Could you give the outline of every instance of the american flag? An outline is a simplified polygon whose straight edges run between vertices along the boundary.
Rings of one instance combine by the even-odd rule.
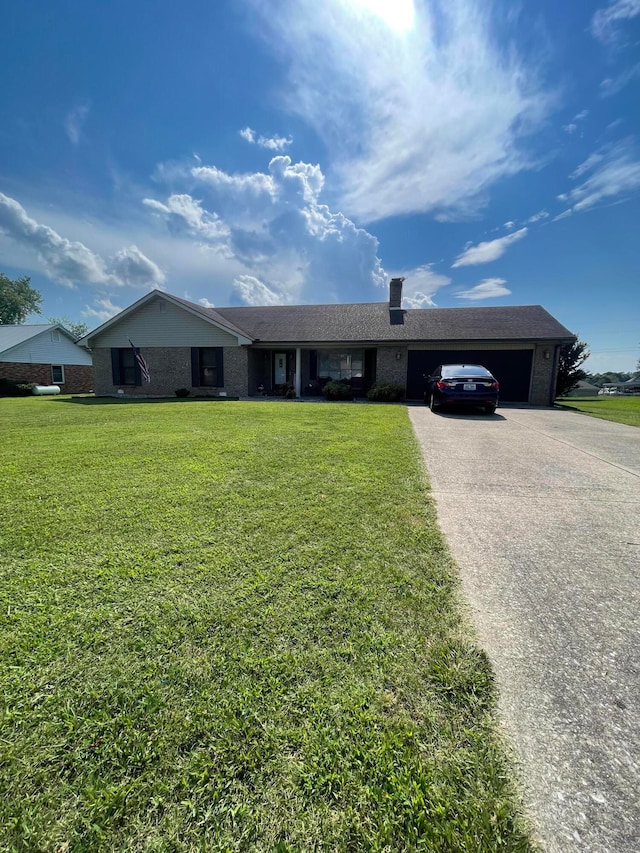
[[[149,369],[147,364],[140,352],[131,341],[129,338],[129,341],[133,350],[135,359],[140,369],[142,378],[144,382],[150,383],[151,379]]]

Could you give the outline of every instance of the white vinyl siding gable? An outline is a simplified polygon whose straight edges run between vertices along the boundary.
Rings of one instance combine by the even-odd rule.
[[[46,330],[0,354],[0,362],[66,365],[92,365],[92,356],[88,351],[74,343],[66,334],[60,331],[57,336],[58,340],[53,340],[55,330]]]
[[[92,346],[102,348],[120,348],[130,346],[129,339],[137,348],[172,347],[236,347],[240,345],[236,336],[212,324],[165,300],[154,299],[92,339]],[[160,305],[164,306],[161,311]]]

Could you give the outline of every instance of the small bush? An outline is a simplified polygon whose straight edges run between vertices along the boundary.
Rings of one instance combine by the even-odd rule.
[[[367,398],[372,401],[381,402],[396,402],[404,398],[404,386],[392,383],[378,383],[371,388],[367,394]]]
[[[329,381],[323,387],[322,391],[327,400],[351,400],[353,397],[353,391],[350,385],[341,381]]]
[[[191,391],[187,388],[179,388],[175,390],[176,397],[181,398],[185,398],[189,396]]]
[[[0,378],[0,396],[9,397],[18,397],[31,396],[35,383],[21,383],[5,378]]]

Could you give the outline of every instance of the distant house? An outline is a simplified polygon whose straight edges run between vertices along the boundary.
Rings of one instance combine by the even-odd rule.
[[[207,308],[155,289],[83,338],[80,343],[92,350],[95,372],[95,390],[98,395],[166,396],[184,386],[195,395],[215,396],[222,393],[243,397],[278,393],[288,388],[298,397],[317,394],[329,378],[349,382],[356,396],[365,394],[375,382],[401,383],[408,399],[422,399],[426,375],[440,363],[483,363],[501,382],[500,400],[549,406],[554,400],[559,346],[577,338],[540,306],[427,309],[402,309],[402,279],[391,280],[388,302],[379,303]],[[144,382],[130,342],[137,347],[149,367],[151,382]]]
[[[21,383],[37,383],[43,385],[59,385],[63,393],[79,393],[93,390],[93,370],[91,354],[85,348],[78,345],[72,335],[59,324],[43,324],[41,325],[0,325],[0,378],[5,378]]]
[[[600,389],[596,386],[586,381],[581,380],[565,395],[569,397],[586,397],[597,396]]]

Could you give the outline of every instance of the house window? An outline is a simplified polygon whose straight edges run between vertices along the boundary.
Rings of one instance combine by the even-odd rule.
[[[60,334],[59,330],[52,330],[51,333],[51,338],[52,342],[59,342],[60,340]]]
[[[111,352],[112,358],[112,364],[113,384],[117,386],[123,385],[136,386],[141,384],[140,369],[136,362],[134,352],[132,347],[124,348],[112,348]]]
[[[318,376],[324,378],[328,377],[333,380],[362,378],[364,370],[364,351],[360,349],[355,350],[322,350],[318,352]]]
[[[64,367],[61,365],[52,365],[51,370],[52,384],[64,384],[65,381],[64,376]]]
[[[195,347],[191,349],[192,372],[192,387],[215,387],[220,388],[224,387],[223,366],[223,347]]]

